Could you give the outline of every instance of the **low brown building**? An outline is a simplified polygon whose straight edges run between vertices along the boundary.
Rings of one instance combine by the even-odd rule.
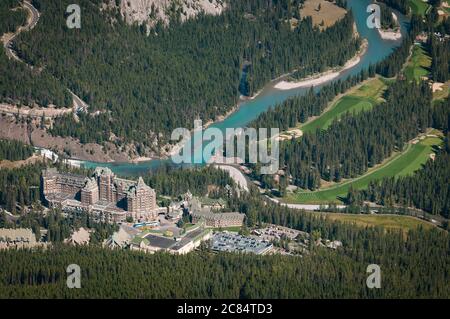
[[[192,212],[191,214],[193,223],[198,223],[204,221],[206,227],[220,228],[235,227],[239,227],[243,226],[245,215],[237,212],[218,213],[202,210],[203,211]]]

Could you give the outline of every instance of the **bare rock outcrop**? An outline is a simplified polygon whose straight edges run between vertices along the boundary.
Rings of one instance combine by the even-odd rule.
[[[192,18],[203,12],[210,15],[220,15],[226,7],[225,0],[109,0],[108,6],[109,8],[118,7],[122,17],[128,24],[138,23],[140,25],[145,24],[149,27],[154,26],[158,20],[162,21],[165,25],[169,24],[171,15],[179,11],[181,20],[182,21]]]

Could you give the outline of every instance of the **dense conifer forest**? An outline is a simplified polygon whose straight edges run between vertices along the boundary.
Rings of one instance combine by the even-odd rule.
[[[212,186],[213,189],[219,189],[223,191],[226,185],[233,186],[234,184],[228,173],[222,170],[213,168],[209,166],[201,168],[183,168],[185,169],[172,168],[169,166],[164,166],[154,172],[151,172],[144,176],[144,180],[146,184],[155,189],[158,195],[180,196],[188,191],[189,191],[194,195],[205,196],[212,190],[208,188]]]
[[[0,4],[0,35],[4,35],[2,34],[16,31],[17,26],[24,25],[26,21],[27,16],[24,10],[20,9],[19,2],[18,0],[3,0]],[[13,11],[9,10],[11,9],[16,9]]]
[[[399,11],[404,14],[408,14],[410,10],[408,2],[408,0],[381,0],[379,1],[384,3],[388,6],[393,8]]]
[[[416,207],[432,214],[441,215],[446,218],[450,218],[450,186],[449,182],[450,172],[450,142],[448,135],[442,148],[437,154],[435,158],[428,160],[424,167],[410,176],[395,178],[385,178],[379,181],[372,181],[366,190],[359,191],[351,190],[347,197],[347,204],[354,205],[361,205],[363,201],[370,201],[381,205],[388,206],[400,205],[406,207]]]
[[[46,106],[53,104],[60,106],[71,106],[72,100],[69,93],[60,82],[45,70],[37,69],[32,70],[24,64],[12,59],[8,59],[3,45],[0,49],[0,67],[1,71],[0,76],[0,102],[17,103],[32,106],[35,104]],[[20,7],[18,0],[3,0],[0,4],[0,37],[7,33],[13,33],[21,26],[25,25],[27,17],[26,11]]]
[[[312,88],[307,94],[290,98],[261,114],[253,121],[248,125],[255,128],[264,127],[279,127],[281,131],[294,127],[298,124],[306,122],[310,117],[320,115],[327,106],[337,95],[345,92],[350,88],[365,80],[378,74],[387,77],[395,76],[401,69],[410,53],[410,49],[412,44],[412,40],[423,26],[422,22],[417,16],[413,16],[411,22],[408,36],[403,40],[401,45],[397,48],[387,57],[374,66],[370,66],[367,70],[363,70],[357,75],[344,80],[340,80],[331,83],[325,86],[316,94]]]
[[[444,40],[435,36],[431,33],[428,38],[428,42],[427,44],[431,53],[430,55],[432,59],[431,72],[432,79],[437,82],[445,82],[450,79],[450,42],[448,39]]]
[[[252,95],[270,80],[282,74],[297,69],[300,76],[322,71],[328,67],[342,65],[355,54],[360,45],[360,39],[353,39],[353,18],[350,12],[341,20],[323,32],[313,26],[310,18],[303,19],[294,30],[288,21],[291,17],[298,17],[298,6],[301,1],[236,1],[232,0],[227,10],[220,16],[201,15],[183,23],[177,23],[176,18],[167,29],[158,22],[148,37],[139,26],[126,26],[116,9],[99,11],[100,0],[82,0],[80,4],[83,15],[83,24],[80,30],[66,28],[64,12],[69,1],[34,0],[33,4],[43,13],[38,24],[31,32],[23,32],[15,42],[15,46],[21,57],[30,64],[44,69],[88,103],[90,113],[98,110],[105,113],[94,120],[90,116],[76,124],[69,116],[56,120],[54,134],[74,135],[85,141],[100,142],[109,138],[111,133],[128,141],[142,142],[150,145],[153,141],[151,133],[166,133],[177,127],[192,127],[194,118],[213,119],[231,109],[238,102],[241,71],[245,64],[247,73],[244,93]],[[4,98],[12,94],[13,82],[7,80],[2,84]]]
[[[27,165],[19,168],[9,169],[0,169],[0,205],[9,211],[15,213],[22,208],[40,200],[40,177],[41,171],[46,165],[38,163],[31,165]]]
[[[305,133],[300,139],[296,139],[282,143],[280,150],[280,167],[286,167],[287,173],[292,175],[294,185],[313,190],[319,188],[321,179],[338,182],[345,178],[352,178],[362,174],[369,168],[381,162],[395,151],[401,150],[406,142],[415,137],[430,125],[431,109],[431,92],[427,84],[423,83],[417,84],[404,81],[395,81],[388,89],[386,93],[386,101],[368,111],[356,114],[347,114],[335,121],[325,130],[320,130]],[[318,100],[318,104],[324,107],[325,103]],[[314,94],[310,93],[310,98],[314,100]],[[315,106],[309,103],[302,104]],[[300,98],[303,102],[306,98]]]
[[[380,11],[381,17],[381,27],[384,29],[394,29],[398,27],[398,25],[394,19],[392,14],[392,10],[386,5],[382,3],[380,3],[380,5],[381,13]]]
[[[33,155],[34,150],[32,146],[23,143],[18,141],[12,140],[6,140],[0,139],[0,160],[8,160],[12,161],[23,160],[28,158]]]
[[[311,254],[303,257],[242,255],[238,254],[213,254],[203,251],[181,256],[159,253],[152,255],[119,250],[111,251],[95,247],[72,248],[57,245],[45,251],[34,251],[18,250],[0,251],[0,260],[2,267],[0,274],[0,298],[176,298],[425,298],[447,298],[450,293],[448,270],[450,266],[448,233],[434,229],[430,231],[419,229],[405,234],[400,231],[386,231],[381,228],[361,228],[316,218],[298,212],[281,214],[274,210],[273,219],[285,218],[284,223],[300,229],[314,229],[318,235],[343,241],[343,247],[334,252],[316,247]],[[382,273],[382,289],[370,289],[366,288],[367,266],[374,263],[380,265]],[[68,289],[66,285],[66,267],[74,263],[80,265],[82,289]],[[266,209],[266,219],[270,219],[271,213]]]
[[[410,231],[359,226],[332,220],[328,217],[285,207],[264,199],[256,188],[237,194],[233,181],[227,173],[211,167],[183,168],[162,167],[143,176],[146,183],[157,190],[159,206],[163,206],[189,190],[195,195],[226,198],[229,210],[246,214],[244,229],[270,223],[308,232],[314,239],[323,238],[342,241],[343,246],[335,250],[319,247],[310,242],[309,252],[300,257],[275,255],[263,256],[211,252],[203,245],[195,252],[180,257],[164,253],[151,254],[102,248],[100,244],[117,229],[116,225],[95,223],[84,213],[67,218],[56,209],[43,213],[41,204],[40,171],[51,164],[43,162],[14,169],[0,169],[0,206],[15,215],[12,222],[0,208],[0,228],[31,228],[39,239],[41,229],[48,230],[43,240],[52,243],[46,250],[0,250],[0,298],[448,298],[450,294],[450,237],[447,231],[432,226],[429,230],[419,227]],[[81,114],[76,124],[71,116],[57,119],[51,131],[55,135],[70,135],[84,142],[104,142],[114,135],[127,141],[148,142],[147,132],[165,133],[177,126],[189,127],[197,116],[214,119],[235,104],[240,93],[253,94],[272,78],[301,66],[294,75],[300,77],[343,63],[353,56],[361,43],[351,37],[353,20],[351,14],[323,33],[312,27],[311,19],[305,19],[294,31],[286,21],[299,17],[296,8],[303,0],[231,0],[231,9],[217,17],[203,15],[181,24],[175,12],[168,29],[160,21],[147,37],[144,27],[124,25],[116,10],[98,12],[100,0],[82,0],[83,26],[81,30],[66,30],[64,12],[68,1],[32,0],[43,15],[35,31],[21,35],[15,46],[22,58],[36,67],[33,71],[23,64],[9,60],[0,51],[0,101],[28,104],[70,106],[68,87],[90,104],[89,112],[100,110],[99,115]],[[416,34],[424,29],[430,35],[426,48],[432,57],[431,76],[435,82],[449,79],[449,46],[433,35],[435,31],[447,32],[448,20],[436,25],[436,10],[431,10],[423,24],[422,19],[413,15],[409,34],[387,59],[348,79],[329,84],[316,93],[312,88],[306,95],[292,98],[260,115],[250,126],[257,127],[276,127],[286,130],[322,113],[333,98],[376,74],[393,78],[383,96],[385,101],[364,112],[344,115],[326,129],[305,133],[301,138],[281,143],[281,165],[300,188],[317,189],[322,181],[335,182],[358,176],[403,148],[408,141],[432,127],[445,133],[445,141],[434,157],[412,175],[372,181],[366,190],[351,190],[347,196],[348,212],[368,201],[388,207],[413,207],[450,218],[450,115],[450,98],[433,102],[428,82],[410,83],[402,78],[401,71]],[[33,149],[20,143],[0,140],[0,159],[19,160],[31,156]],[[60,243],[80,226],[93,230],[89,247],[70,247]],[[82,289],[68,289],[66,267],[72,263],[80,264]],[[368,264],[379,264],[382,272],[382,289],[367,289]],[[0,32],[24,23],[21,10],[5,16],[1,10]],[[388,5],[404,13],[409,13],[408,0],[382,0]],[[91,171],[71,169],[58,163],[58,169],[88,175]],[[14,8],[18,1],[2,1],[0,8]],[[383,26],[391,26],[392,20],[384,19]],[[246,74],[245,81],[240,80],[243,67]],[[232,185],[234,190],[226,191],[225,185]]]

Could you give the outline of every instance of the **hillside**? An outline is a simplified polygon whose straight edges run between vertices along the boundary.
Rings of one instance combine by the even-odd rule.
[[[171,18],[178,13],[181,21],[186,21],[187,19],[194,18],[202,13],[210,15],[220,15],[226,7],[224,0],[181,0],[177,1],[165,0],[109,0],[104,5],[105,8],[119,8],[122,19],[130,25],[136,23],[140,25],[145,24],[149,29],[155,25],[158,20],[162,21],[165,25],[169,25]]]
[[[71,114],[55,119],[51,134],[65,137],[72,137],[84,143],[113,143],[117,145],[134,144],[140,155],[158,152],[167,144],[170,133],[176,127],[192,128],[194,119],[215,120],[232,109],[238,101],[241,93],[251,96],[273,78],[302,66],[299,75],[306,75],[331,67],[344,64],[359,48],[359,39],[353,38],[353,18],[350,14],[322,32],[313,26],[310,18],[306,18],[293,29],[285,18],[299,15],[300,0],[271,2],[256,0],[245,2],[230,0],[223,4],[224,9],[220,15],[199,15],[180,24],[181,12],[167,26],[160,18],[149,33],[145,24],[139,26],[139,10],[147,8],[152,2],[130,2],[130,9],[124,10],[100,0],[81,0],[82,28],[70,30],[66,27],[65,10],[70,1],[33,0],[33,5],[41,12],[39,22],[32,31],[20,33],[13,45],[19,57],[28,64],[57,80],[58,85],[62,85],[73,92],[89,105],[89,114],[83,114],[75,121]],[[42,106],[41,98],[33,92],[28,93],[26,100],[15,92],[16,81],[7,74],[2,74],[1,100],[22,102],[31,100]],[[241,84],[241,72],[245,64],[248,72],[245,83]],[[126,12],[134,12],[133,19],[137,22],[130,25]],[[200,5],[198,12],[205,11],[207,7]],[[43,83],[52,83],[50,78]]]

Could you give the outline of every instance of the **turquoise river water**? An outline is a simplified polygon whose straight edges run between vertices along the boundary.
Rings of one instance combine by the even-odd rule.
[[[368,47],[366,52],[358,64],[349,69],[344,71],[336,78],[331,81],[336,81],[357,74],[362,70],[382,60],[391,53],[394,48],[400,45],[401,41],[383,40],[376,29],[369,29],[366,22],[369,15],[366,11],[368,5],[373,2],[369,0],[348,0],[348,5],[352,10],[358,31],[360,36],[368,40]],[[240,101],[238,109],[224,120],[213,124],[209,127],[217,128],[224,132],[228,128],[233,128],[244,127],[261,113],[293,96],[304,94],[309,88],[298,88],[290,90],[279,90],[274,88],[275,82],[270,82],[265,87],[254,99]],[[166,160],[155,160],[136,163],[102,163],[83,161],[82,165],[87,168],[93,168],[97,166],[105,166],[110,168],[116,173],[120,175],[141,175],[164,164],[168,164],[172,163],[170,159]],[[406,33],[408,26],[408,21],[406,17],[396,12],[398,18],[401,25],[402,34]],[[330,83],[330,81],[315,87],[316,90]]]

